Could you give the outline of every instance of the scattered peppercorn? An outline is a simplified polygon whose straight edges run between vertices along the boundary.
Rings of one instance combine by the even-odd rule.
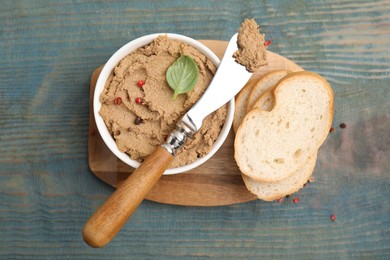
[[[137,86],[141,88],[144,86],[145,82],[144,80],[140,80],[137,82]]]
[[[134,120],[134,124],[136,125],[140,125],[143,121],[142,118],[138,117]]]
[[[336,219],[336,216],[333,214],[332,215],[331,213],[330,218],[333,223]]]
[[[344,123],[341,123],[340,126],[340,128],[344,129],[348,126]]]
[[[305,183],[304,182],[303,187],[306,187],[307,185],[307,183]]]
[[[289,195],[284,196],[287,198],[288,198],[291,196]]]
[[[135,98],[135,102],[138,104],[141,104],[142,103],[142,99],[140,97],[136,97],[138,98]]]
[[[267,47],[270,45],[271,45],[271,40],[268,40],[264,42],[264,46]]]
[[[295,204],[299,202],[299,198],[297,197],[296,196],[293,200],[293,201]]]
[[[122,102],[122,101],[121,97],[116,97],[114,100],[114,104],[116,105],[120,105]]]
[[[335,128],[333,127],[331,127],[329,132],[331,133],[335,131]]]
[[[115,132],[115,136],[119,136],[121,133],[121,131],[120,130],[116,130]]]

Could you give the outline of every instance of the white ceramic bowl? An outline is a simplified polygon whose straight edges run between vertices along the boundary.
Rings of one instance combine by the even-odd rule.
[[[136,168],[139,166],[139,162],[131,159],[126,153],[119,151],[114,139],[110,133],[99,113],[101,107],[100,96],[104,88],[106,82],[109,76],[118,63],[126,56],[133,51],[148,44],[160,35],[166,35],[171,39],[178,40],[196,48],[211,60],[215,66],[218,66],[220,62],[219,58],[207,47],[201,43],[191,38],[182,35],[166,33],[158,33],[144,36],[136,39],[128,43],[115,52],[107,62],[103,68],[98,78],[94,94],[93,106],[95,119],[99,133],[107,146],[118,158],[131,167]],[[230,100],[227,113],[227,118],[219,136],[208,154],[190,164],[180,167],[167,169],[164,173],[164,175],[175,174],[188,171],[204,163],[217,152],[227,137],[232,124],[234,112],[234,98]]]

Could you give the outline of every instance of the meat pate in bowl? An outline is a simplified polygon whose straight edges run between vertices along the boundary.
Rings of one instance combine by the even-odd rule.
[[[211,82],[220,61],[216,55],[203,44],[191,38],[182,35],[166,33],[158,33],[144,36],[136,39],[123,46],[110,58],[103,68],[98,78],[94,94],[93,104],[95,119],[99,133],[107,146],[118,158],[131,167],[135,168],[159,145],[164,143],[167,137],[175,128],[177,123],[181,118],[202,96]],[[164,174],[175,174],[191,170],[205,162],[216,153],[226,139],[232,125],[234,110],[234,98],[225,105],[205,118],[201,129],[192,137],[187,139],[186,143],[177,153],[174,160]],[[196,80],[191,89],[175,89],[167,78],[167,71],[182,61],[183,57],[195,64],[192,72],[196,73]],[[230,86],[220,86],[221,92]]]

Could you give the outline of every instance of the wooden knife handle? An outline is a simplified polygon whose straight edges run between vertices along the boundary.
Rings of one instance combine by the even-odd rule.
[[[135,211],[148,193],[158,181],[174,157],[170,153],[159,145],[152,154],[148,156],[142,164],[138,167],[96,211],[85,224],[82,234],[85,242],[92,247],[102,247],[112,240],[129,218]]]

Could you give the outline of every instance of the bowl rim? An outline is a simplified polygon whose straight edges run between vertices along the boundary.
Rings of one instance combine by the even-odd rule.
[[[196,40],[180,34],[170,33],[153,33],[135,39],[125,44],[112,55],[103,67],[99,75],[94,92],[93,103],[93,109],[95,121],[98,130],[104,142],[112,153],[123,162],[133,168],[137,168],[140,164],[139,162],[132,159],[126,153],[122,152],[118,149],[115,141],[108,129],[99,113],[101,107],[100,96],[105,86],[106,81],[113,70],[122,59],[133,51],[150,43],[159,36],[166,35],[168,38],[181,41],[201,51],[205,56],[211,60],[216,67],[218,67],[220,62],[219,58],[207,46]],[[225,141],[230,131],[232,125],[234,114],[235,101],[233,97],[228,103],[228,108],[225,122],[218,137],[214,143],[210,151],[204,156],[189,164],[174,168],[170,168],[165,171],[163,175],[179,174],[193,169],[204,163],[216,153]]]

